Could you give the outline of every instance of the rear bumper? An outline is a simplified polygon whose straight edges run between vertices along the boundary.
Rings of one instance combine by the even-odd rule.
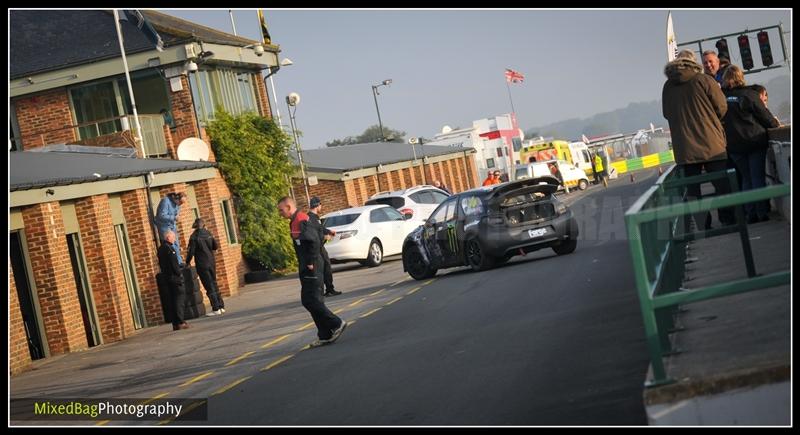
[[[338,262],[358,260],[363,260],[367,258],[370,240],[362,241],[357,238],[350,238],[352,239],[339,240],[333,243],[328,243],[324,245],[332,262]]]
[[[514,227],[502,226],[487,226],[482,229],[481,238],[484,250],[490,255],[496,257],[501,257],[518,254],[520,250],[528,252],[557,245],[563,240],[574,239],[578,238],[578,227],[571,211],[567,212],[553,219],[530,225],[522,225]],[[532,238],[529,230],[540,230],[544,228],[548,232],[543,235],[537,235]]]

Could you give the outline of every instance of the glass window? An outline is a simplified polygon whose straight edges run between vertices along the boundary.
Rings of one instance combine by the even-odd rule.
[[[521,138],[517,137],[513,137],[512,140],[513,151],[518,152],[520,151],[522,147],[521,142]]]
[[[433,224],[443,222],[445,222],[450,219],[454,216],[455,208],[455,199],[451,199],[441,204],[432,215],[429,219],[429,222]]]
[[[404,216],[397,211],[396,209],[392,208],[383,208],[384,212],[390,220],[395,221],[400,221],[405,220]]]
[[[70,89],[71,100],[77,124],[84,124],[120,116],[113,81],[108,81]],[[83,126],[78,128],[79,139],[92,138],[117,132],[123,130],[119,119],[110,121]]]
[[[327,218],[323,219],[322,224],[326,227],[334,227],[348,225],[353,223],[361,214],[349,214],[343,215],[331,216]]]
[[[483,205],[482,201],[479,197],[475,196],[470,196],[462,198],[461,202],[461,206],[465,216],[480,216],[483,212]]]
[[[233,220],[233,216],[230,204],[230,201],[226,199],[227,200],[222,200],[221,205],[225,226],[229,244],[237,244],[238,241],[235,229],[235,225]]]
[[[408,196],[415,202],[419,204],[437,204],[442,201],[436,201],[432,194],[430,190],[426,190],[422,191],[416,192]]]
[[[370,223],[379,223],[386,222],[391,220],[385,212],[386,208],[380,208],[370,211]]]
[[[488,168],[493,168],[495,167],[495,163],[493,158],[490,158],[486,160],[487,169]]]
[[[430,192],[433,197],[435,202],[433,203],[438,204],[446,200],[446,199],[450,196],[442,192],[436,191],[432,191]]]
[[[405,199],[401,197],[383,197],[371,199],[365,202],[365,205],[369,205],[384,204],[399,209],[405,205]]]
[[[497,157],[502,157],[503,155],[503,151],[502,147],[498,147],[497,149],[496,147]]]

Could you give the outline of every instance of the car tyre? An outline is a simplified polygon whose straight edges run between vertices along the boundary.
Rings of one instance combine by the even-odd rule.
[[[426,264],[418,247],[411,247],[403,251],[403,263],[410,276],[416,280],[424,280],[433,277],[437,273],[437,269],[435,269]]]
[[[465,244],[465,249],[467,264],[475,271],[483,271],[492,268],[495,264],[495,259],[486,253],[477,238],[467,240]]]
[[[366,259],[363,264],[369,267],[377,267],[382,263],[383,255],[382,247],[380,243],[377,239],[373,239],[371,243],[368,251],[368,255]]]
[[[581,179],[578,184],[578,188],[582,191],[587,189],[588,187],[588,180],[584,179]]]
[[[577,246],[577,240],[573,239],[568,239],[563,241],[558,245],[552,247],[554,252],[559,255],[565,255],[574,252]]]

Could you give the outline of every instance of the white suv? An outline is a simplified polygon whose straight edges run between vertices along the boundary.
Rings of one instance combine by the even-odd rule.
[[[389,192],[381,192],[372,196],[365,203],[365,205],[383,204],[392,206],[404,215],[411,215],[408,219],[414,223],[423,224],[434,210],[445,200],[450,196],[448,193],[431,185],[422,185],[406,189]]]

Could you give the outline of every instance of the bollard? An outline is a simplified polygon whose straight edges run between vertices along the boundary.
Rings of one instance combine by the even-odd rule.
[[[658,171],[659,176],[662,175],[663,175],[663,167],[659,166]]]
[[[634,183],[635,182],[635,178],[633,173],[631,171],[630,175],[630,179],[631,183]]]

